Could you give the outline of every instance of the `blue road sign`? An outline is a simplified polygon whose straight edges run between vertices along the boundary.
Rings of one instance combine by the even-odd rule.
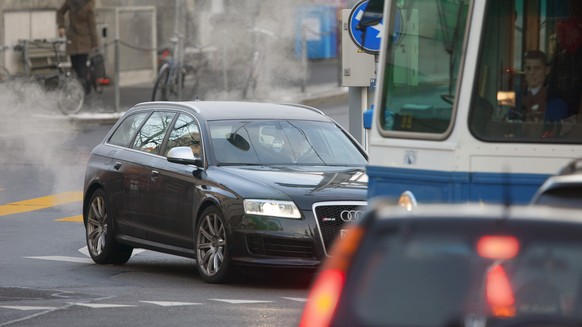
[[[350,36],[356,45],[364,51],[371,54],[378,54],[381,47],[381,42],[384,32],[384,19],[381,20],[380,23],[374,26],[369,26],[365,29],[365,33],[358,29],[357,27],[362,17],[364,12],[368,5],[369,0],[363,0],[355,5],[350,14],[348,22],[348,28]],[[398,42],[401,36],[402,26],[402,19],[399,10],[394,18],[393,42]]]

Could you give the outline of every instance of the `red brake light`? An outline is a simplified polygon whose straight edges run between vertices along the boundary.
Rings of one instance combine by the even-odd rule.
[[[486,279],[486,293],[487,301],[490,307],[492,315],[499,317],[510,317],[515,316],[515,301],[513,292],[508,278],[502,265],[497,265],[488,271]]]
[[[511,236],[485,236],[480,238],[477,244],[477,252],[481,257],[499,260],[500,259],[510,259],[516,256],[519,251],[519,242],[515,237]]]
[[[312,326],[323,327],[329,325],[337,306],[345,281],[347,269],[364,233],[362,228],[355,225],[348,229],[343,239],[338,239],[332,247],[331,256],[326,260],[311,289],[299,326],[304,327]]]
[[[312,288],[299,327],[317,326],[328,326],[337,305],[345,279],[345,273],[338,270],[324,270],[318,277]]]

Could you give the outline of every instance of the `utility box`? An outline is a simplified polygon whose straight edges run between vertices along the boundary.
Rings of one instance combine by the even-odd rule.
[[[137,6],[135,7],[107,7],[97,8],[97,25],[102,44],[101,44],[106,63],[106,74],[110,77],[115,76],[115,41],[118,40],[119,50],[119,86],[152,82],[155,78],[157,71],[157,45],[156,6]]]
[[[342,86],[351,87],[369,87],[372,80],[376,77],[375,68],[374,55],[362,52],[350,37],[348,23],[351,10],[349,9],[343,9],[342,14]]]

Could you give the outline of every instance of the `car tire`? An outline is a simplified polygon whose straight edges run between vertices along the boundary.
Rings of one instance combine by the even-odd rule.
[[[202,279],[209,283],[225,283],[231,281],[234,276],[234,268],[229,257],[229,252],[227,244],[227,240],[225,220],[219,209],[215,207],[210,207],[204,210],[197,223],[195,234],[195,239],[196,267]]]
[[[86,234],[86,241],[90,255],[94,262],[101,264],[124,264],[129,260],[133,251],[133,247],[117,243],[115,240],[113,229],[113,220],[112,213],[110,209],[110,204],[104,190],[98,189],[92,195],[84,218]]]

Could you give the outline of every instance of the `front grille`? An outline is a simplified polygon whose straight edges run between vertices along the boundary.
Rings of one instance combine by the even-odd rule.
[[[247,247],[252,254],[259,255],[263,255],[280,257],[301,258],[315,258],[314,249],[312,241],[298,240],[294,240],[256,235],[247,235]]]
[[[351,221],[355,222],[362,217],[364,212],[365,202],[331,202],[329,203],[319,203],[315,204],[313,209],[323,243],[325,252],[327,254],[333,243],[344,227],[344,225]]]

